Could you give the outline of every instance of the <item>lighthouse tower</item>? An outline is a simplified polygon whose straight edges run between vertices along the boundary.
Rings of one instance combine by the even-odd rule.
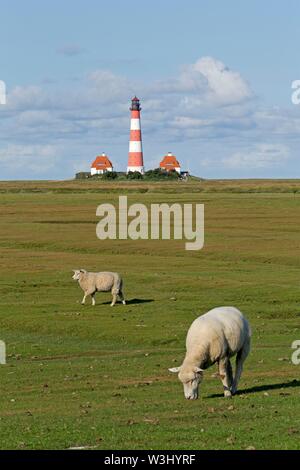
[[[141,108],[139,99],[135,96],[132,100],[132,104],[130,109],[131,113],[130,130],[129,153],[127,171],[127,173],[131,171],[133,172],[136,171],[142,174],[144,173],[142,142],[141,132],[140,113]]]

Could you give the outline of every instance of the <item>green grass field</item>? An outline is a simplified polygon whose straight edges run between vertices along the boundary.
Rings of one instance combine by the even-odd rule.
[[[300,209],[300,181],[290,182],[222,182],[153,184],[133,183],[111,184],[77,182],[55,183],[0,183],[1,218],[0,239],[0,337],[7,345],[7,365],[0,366],[1,399],[0,404],[1,449],[64,449],[72,447],[103,449],[289,449],[300,449],[300,367],[291,364],[292,342],[300,337],[300,240],[299,231]],[[184,356],[186,332],[194,318],[212,308],[220,305],[233,305],[241,309],[249,319],[253,330],[252,350],[240,382],[240,393],[231,400],[223,398],[221,381],[213,377],[216,367],[207,369],[198,401],[184,400],[182,385],[167,368],[179,365]],[[129,203],[178,202],[205,203],[205,248],[200,251],[185,251],[183,241],[101,241],[96,238],[96,207],[103,202],[117,203],[118,193],[128,194]],[[128,305],[110,308],[110,294],[96,294],[97,307],[81,306],[82,290],[71,278],[71,269],[120,271],[124,278]]]

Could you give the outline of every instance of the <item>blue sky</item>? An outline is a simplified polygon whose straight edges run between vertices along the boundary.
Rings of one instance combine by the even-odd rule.
[[[56,179],[73,177],[75,171],[87,170],[96,155],[105,151],[111,158],[116,169],[125,170],[127,161],[129,125],[129,100],[136,93],[142,101],[142,126],[145,164],[147,168],[155,167],[166,152],[171,151],[177,156],[184,169],[188,168],[195,174],[208,178],[265,177],[300,177],[300,107],[291,103],[291,82],[300,78],[300,66],[298,57],[300,5],[299,1],[215,0],[156,1],[116,0],[36,1],[0,0],[0,79],[6,82],[8,103],[0,106],[0,179]]]

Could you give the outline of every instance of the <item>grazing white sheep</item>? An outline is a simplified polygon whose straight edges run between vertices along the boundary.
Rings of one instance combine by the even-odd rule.
[[[80,286],[84,292],[84,296],[82,302],[84,305],[87,296],[91,294],[92,300],[92,305],[95,306],[95,296],[96,292],[106,292],[111,291],[113,299],[112,300],[111,306],[115,305],[118,295],[125,306],[126,303],[123,294],[122,290],[123,282],[121,277],[118,273],[110,272],[97,272],[99,273],[88,272],[83,269],[79,270],[73,270],[74,274],[72,278],[78,281]]]
[[[181,366],[169,369],[171,372],[178,373],[179,380],[183,383],[184,389],[184,394],[186,399],[197,399],[199,385],[203,378],[203,371],[215,363],[218,363],[219,374],[223,384],[225,397],[230,397],[236,393],[239,380],[242,372],[243,364],[250,350],[250,342],[251,330],[248,322],[239,310],[233,307],[219,307],[213,309],[194,320],[188,331],[186,341],[186,356]],[[235,377],[233,378],[232,370],[230,358],[236,354],[236,364]]]

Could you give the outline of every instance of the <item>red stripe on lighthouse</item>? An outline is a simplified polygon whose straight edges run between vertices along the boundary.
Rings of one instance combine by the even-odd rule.
[[[143,140],[141,138],[141,131],[139,130],[130,130],[130,141],[139,141]]]
[[[130,157],[130,165],[127,166],[136,167],[140,167],[141,159],[143,158],[143,154],[140,152],[131,152]]]
[[[131,110],[131,118],[140,119],[140,111],[138,110]]]

